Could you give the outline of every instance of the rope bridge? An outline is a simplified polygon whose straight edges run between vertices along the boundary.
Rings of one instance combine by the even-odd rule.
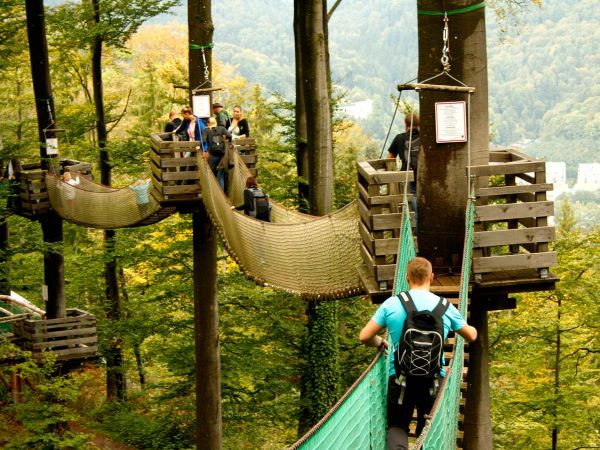
[[[304,436],[288,450],[320,450],[359,449],[386,450],[386,431],[387,358],[383,357],[381,350],[372,363],[324,418],[320,421]],[[423,431],[414,444],[413,450],[426,449],[435,450],[456,449],[462,377],[464,362],[463,355],[464,339],[456,333],[452,359],[446,369],[447,374]],[[396,274],[395,295],[409,288],[405,276],[407,264],[415,255],[411,226],[407,205],[403,205],[402,232]],[[470,198],[466,212],[466,229],[461,277],[459,310],[464,317],[467,311],[471,253],[473,234],[474,202]]]
[[[88,227],[106,229],[113,229],[144,225],[148,219],[163,209],[150,193],[150,179],[140,179],[126,187],[120,188],[115,188],[99,184],[83,176],[79,176],[79,185],[71,185],[61,180],[58,176],[48,173],[45,178],[51,206],[54,211],[64,219]],[[175,212],[175,208],[170,208],[171,213]],[[164,214],[159,217],[164,218]]]
[[[327,216],[317,217],[288,210],[276,202],[272,202],[271,222],[260,221],[233,210],[232,206],[243,204],[243,192],[246,180],[250,174],[238,155],[234,153],[233,166],[229,174],[228,199],[219,186],[208,165],[203,158],[197,158],[202,197],[212,221],[219,232],[229,252],[246,275],[258,283],[278,288],[305,298],[316,298],[325,299],[342,298],[362,292],[357,270],[362,261],[360,254],[360,237],[358,227],[359,216],[355,201]]]

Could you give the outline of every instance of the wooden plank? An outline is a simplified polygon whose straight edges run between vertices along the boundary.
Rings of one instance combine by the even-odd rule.
[[[362,220],[360,221],[359,222],[359,233],[362,239],[362,241],[365,246],[367,250],[370,254],[374,254],[374,245],[373,247],[374,240],[371,235],[369,231]]]
[[[393,281],[395,277],[396,268],[396,264],[384,264],[382,265],[377,265],[375,268],[375,277],[377,281]]]
[[[358,202],[358,208],[359,214],[361,218],[364,222],[367,228],[371,231],[373,231],[372,222],[372,218],[371,213],[369,209],[363,202],[359,197],[357,204]]]
[[[470,171],[472,175],[479,176],[506,175],[507,174],[522,174],[530,172],[545,171],[545,162],[541,161],[526,161],[524,162],[514,162],[503,164],[480,165],[474,166],[470,166]]]
[[[200,192],[200,186],[197,184],[186,185],[164,186],[162,187],[162,191],[163,195],[169,195],[169,196],[181,194],[195,194]]]
[[[47,191],[42,191],[44,192],[32,193],[28,193],[20,192],[19,196],[22,200],[33,201],[41,201],[46,200],[50,197]]]
[[[97,333],[96,324],[91,324],[84,328],[80,328],[64,330],[54,331],[49,332],[44,330],[36,330],[34,333],[30,330],[23,330],[23,336],[31,340],[46,340],[59,338],[64,337],[80,336],[84,336]]]
[[[399,242],[399,238],[388,238],[386,239],[376,239],[374,242],[374,252],[373,252],[376,256],[393,255],[397,255],[398,251]]]
[[[525,193],[534,193],[552,191],[554,186],[548,182],[543,184],[531,184],[525,185],[505,186],[493,187],[479,188],[475,190],[476,197],[488,197],[510,195]]]
[[[160,163],[160,168],[175,168],[185,166],[192,166],[197,167],[197,161],[195,157],[186,157],[166,158],[162,157]]]
[[[407,180],[407,176],[406,172],[395,171],[393,172],[381,172],[377,171],[366,161],[359,161],[357,165],[358,171],[368,184],[385,184],[395,182],[404,182]],[[412,171],[409,171],[408,176],[408,181],[414,181],[414,175]]]
[[[198,179],[200,174],[196,171],[191,171],[180,171],[166,172],[162,172],[162,181],[165,182],[180,180],[191,180],[198,181],[197,185],[199,183]]]
[[[96,316],[89,314],[81,316],[60,318],[53,319],[35,320],[28,320],[24,322],[25,327],[40,328],[38,327],[51,328],[79,325],[96,322]]]
[[[369,252],[365,245],[361,244],[359,250],[364,264],[366,267],[368,272],[375,278],[375,262],[372,256]]]
[[[476,273],[482,273],[498,271],[515,270],[534,268],[546,268],[557,265],[557,257],[556,252],[543,252],[545,253],[523,254],[483,257],[479,258],[473,258],[473,271]]]
[[[372,224],[373,222],[372,231],[394,230],[401,229],[402,223],[402,213],[391,213],[389,214],[374,214],[372,217]]]
[[[47,348],[51,348],[58,349],[58,347],[65,347],[71,345],[83,345],[96,344],[98,340],[98,336],[96,334],[89,337],[83,337],[71,339],[66,339],[54,341],[46,341],[37,343],[33,343],[32,348],[33,351],[40,350]]]
[[[98,346],[86,346],[82,347],[78,347],[66,349],[56,350],[50,350],[46,352],[53,354],[60,360],[68,358],[81,357],[88,355],[88,356],[97,354],[98,350]],[[43,358],[45,352],[37,352],[33,354],[33,358],[38,359]]]
[[[520,179],[530,184],[535,184],[535,177],[534,175],[530,175],[526,173],[523,173],[519,174],[515,174],[515,177]]]
[[[555,228],[549,226],[545,227],[540,227],[489,231],[475,232],[473,238],[473,247],[487,247],[529,243],[550,242],[554,241],[555,237]]]
[[[537,217],[546,217],[554,215],[554,204],[550,201],[541,201],[539,202],[502,204],[475,206],[475,221],[494,221],[515,219]]]
[[[507,163],[511,161],[511,156],[508,150],[495,150],[489,152],[489,159],[490,163]]]
[[[251,164],[255,164],[257,161],[257,156],[255,155],[245,154],[241,154],[239,156],[240,158],[246,165]]]

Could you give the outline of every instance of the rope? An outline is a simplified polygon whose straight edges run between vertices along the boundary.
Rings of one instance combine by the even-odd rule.
[[[453,15],[462,14],[474,11],[485,7],[485,1],[480,3],[466,7],[448,11],[423,10],[418,10],[417,13],[419,15],[436,16]]]

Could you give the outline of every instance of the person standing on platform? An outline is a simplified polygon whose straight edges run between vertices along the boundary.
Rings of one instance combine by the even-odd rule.
[[[231,119],[227,111],[223,109],[223,104],[217,102],[212,105],[213,111],[213,115],[215,118],[218,126],[221,126],[227,129],[231,126]]]
[[[231,124],[228,129],[232,135],[234,140],[238,138],[250,137],[250,132],[248,122],[243,116],[243,112],[241,106],[237,105],[233,107],[233,119],[231,120]]]

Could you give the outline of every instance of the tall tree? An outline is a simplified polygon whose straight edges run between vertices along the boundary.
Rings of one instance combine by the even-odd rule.
[[[308,163],[309,187],[310,212],[315,215],[324,215],[331,212],[333,204],[333,145],[329,66],[327,14],[327,2],[324,0],[296,1],[294,3],[294,28],[296,39],[296,56],[300,58],[296,61],[297,93],[303,97],[297,100],[296,121],[297,127],[306,124],[306,146],[304,146],[303,128],[297,129],[299,156],[298,164],[304,167]],[[309,300],[306,307],[307,323],[307,335],[305,345],[305,353],[307,358],[302,387],[302,409],[299,424],[300,435],[318,421],[337,400],[339,375],[338,357],[337,307],[336,301]],[[307,158],[303,152],[309,153]]]
[[[43,0],[26,1],[27,30],[29,43],[32,75],[38,121],[38,137],[40,144],[40,155],[42,162],[42,169],[48,170],[55,173],[59,173],[59,164],[58,155],[47,155],[46,139],[55,137],[53,130],[56,128],[54,103],[50,75]],[[64,288],[64,260],[61,247],[63,236],[62,220],[53,212],[48,212],[40,221],[46,246],[44,253],[44,281],[47,298],[46,312],[48,318],[58,318],[66,316],[66,304]]]
[[[198,448],[210,450],[220,450],[222,443],[222,434],[220,353],[218,324],[219,318],[217,288],[217,269],[216,233],[203,202],[195,206],[192,214],[193,226],[194,270],[194,319],[196,367],[196,440]],[[188,22],[190,47],[189,60],[189,78],[190,94],[199,86],[207,87],[206,82],[212,80],[212,42],[214,27],[212,21],[211,0],[189,0],[188,5]]]

